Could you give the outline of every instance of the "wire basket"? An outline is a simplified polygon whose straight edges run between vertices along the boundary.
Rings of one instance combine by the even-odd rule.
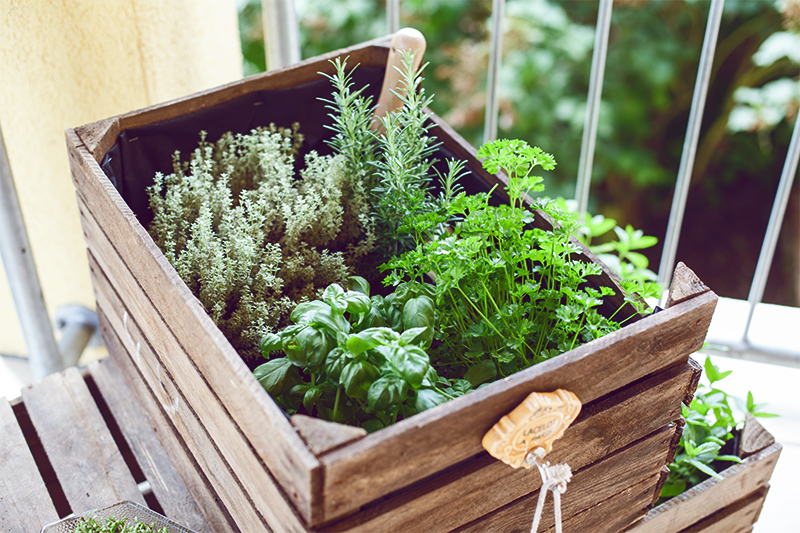
[[[79,516],[69,517],[44,526],[40,533],[72,533],[84,518],[94,517],[100,523],[104,523],[109,517],[118,520],[126,518],[134,525],[138,521],[152,526],[155,531],[165,528],[170,533],[196,533],[191,530],[172,521],[160,514],[132,501],[124,501],[105,508],[86,512]]]

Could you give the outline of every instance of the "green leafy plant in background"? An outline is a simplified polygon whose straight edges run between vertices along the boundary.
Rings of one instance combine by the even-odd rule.
[[[119,520],[109,517],[105,522],[99,521],[94,517],[83,518],[74,531],[76,533],[169,533],[166,527],[156,529],[153,525],[149,525],[138,521],[134,523],[129,522],[127,517]]]
[[[778,416],[760,411],[763,406],[755,404],[752,393],[748,392],[746,401],[734,397],[721,390],[717,383],[729,375],[731,371],[722,372],[707,357],[704,365],[705,375],[708,383],[699,385],[693,400],[689,406],[682,406],[682,415],[686,421],[674,462],[669,465],[670,472],[661,494],[662,501],[677,495],[710,477],[722,479],[718,473],[732,462],[737,463],[742,461],[731,448],[728,453],[721,453],[734,440],[734,432],[741,430],[747,413],[760,417],[771,417]]]
[[[362,191],[346,168],[343,156],[320,156],[313,151],[306,156],[304,169],[295,177],[295,161],[302,139],[296,124],[293,129],[259,128],[248,134],[225,134],[212,145],[203,135],[189,162],[182,162],[177,152],[174,157],[174,172],[168,175],[157,174],[154,185],[148,188],[153,219],[149,231],[175,269],[237,351],[249,365],[258,364],[260,357],[258,343],[264,334],[288,323],[289,314],[299,302],[315,298],[331,283],[344,283],[351,274],[350,266],[369,251],[371,241],[368,207]]]

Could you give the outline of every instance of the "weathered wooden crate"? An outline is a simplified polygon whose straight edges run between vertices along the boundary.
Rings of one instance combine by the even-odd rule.
[[[267,395],[146,232],[147,211],[144,190],[153,176],[136,174],[143,158],[164,159],[168,172],[171,152],[177,147],[186,153],[192,146],[176,146],[173,137],[181,133],[183,119],[200,116],[215,123],[206,127],[211,138],[225,130],[244,131],[261,124],[300,122],[307,140],[318,145],[324,131],[318,123],[322,105],[309,95],[323,81],[318,71],[332,72],[328,58],[341,55],[360,65],[361,80],[379,89],[388,52],[388,37],[178,100],[66,131],[73,176],[86,239],[104,340],[154,419],[164,423],[156,428],[189,487],[201,499],[210,524],[225,518],[233,531],[472,531],[529,529],[540,481],[534,472],[512,469],[491,458],[480,446],[484,432],[532,391],[571,390],[585,405],[579,417],[556,444],[548,460],[569,463],[575,474],[563,503],[565,521],[583,519],[613,532],[643,517],[661,490],[664,466],[671,461],[681,429],[680,404],[692,397],[701,370],[688,356],[701,347],[718,297],[682,265],[678,265],[668,307],[601,339],[375,433],[296,416],[290,420]],[[474,175],[468,189],[487,190],[500,179],[481,170],[473,149],[435,115],[436,132],[445,152],[468,160]],[[595,282],[617,288],[616,304],[622,299],[615,281],[606,268]],[[542,523],[553,523],[551,510]],[[232,125],[237,114],[246,120]],[[585,259],[597,260],[586,250]]]
[[[630,529],[630,533],[676,533],[680,532],[707,533],[749,533],[758,518],[769,488],[769,481],[783,447],[749,414],[740,439],[738,455],[744,460],[741,464],[733,464],[720,473],[722,480],[710,478],[650,511],[640,524]]]

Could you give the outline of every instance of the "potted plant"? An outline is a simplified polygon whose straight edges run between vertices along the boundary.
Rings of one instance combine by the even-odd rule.
[[[717,297],[683,265],[677,267],[666,309],[634,320],[618,330],[445,403],[434,406],[367,435],[365,430],[296,414],[289,419],[259,383],[201,304],[145,229],[152,220],[147,192],[156,165],[169,172],[173,150],[191,151],[202,128],[212,140],[227,131],[250,131],[255,125],[300,123],[309,147],[321,148],[326,138],[325,105],[317,99],[330,93],[330,80],[317,73],[337,74],[330,59],[341,58],[360,65],[353,77],[355,89],[376,96],[390,51],[388,38],[364,44],[206,92],[67,131],[67,139],[105,342],[130,379],[142,384],[140,400],[167,429],[165,438],[176,439],[185,453],[172,458],[188,478],[199,479],[189,490],[210,492],[220,505],[204,512],[220,514],[242,530],[274,529],[393,530],[414,527],[430,530],[484,528],[530,512],[527,501],[539,488],[529,473],[510,469],[488,457],[479,446],[484,433],[530,392],[564,388],[576,394],[585,407],[553,451],[551,460],[568,462],[576,472],[564,513],[591,517],[605,500],[620,507],[609,527],[619,529],[638,520],[661,488],[660,468],[670,462],[680,434],[680,403],[690,399],[700,373],[688,355],[701,347]],[[486,171],[471,147],[435,115],[428,115],[429,133],[440,142],[437,159],[460,158],[469,172],[461,181],[467,192],[487,192],[506,185],[503,177]],[[570,240],[577,256],[592,270],[587,283],[613,312],[626,303],[620,280],[583,245]],[[549,219],[535,211],[529,223],[543,233],[554,229]],[[332,289],[329,306],[343,295]]]

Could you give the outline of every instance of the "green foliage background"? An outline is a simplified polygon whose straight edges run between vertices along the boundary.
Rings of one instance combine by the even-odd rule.
[[[753,62],[753,56],[771,35],[800,28],[800,3],[765,0],[727,0],[725,8],[678,256],[721,295],[746,299],[800,101],[799,60],[788,53],[767,64]],[[594,166],[590,210],[664,238],[710,4],[703,0],[617,0],[614,7]],[[561,164],[548,177],[549,194],[573,197],[583,124],[598,1],[507,0],[501,85],[500,137],[523,139],[554,153]],[[401,4],[401,25],[418,28],[427,38],[427,91],[436,95],[432,108],[477,147],[482,141],[491,0],[403,0]],[[295,3],[300,22],[302,58],[310,57],[386,34],[385,5],[381,0],[299,0]],[[800,304],[800,192],[796,182],[764,300],[789,305]],[[259,0],[241,1],[240,22],[246,74],[265,70]],[[780,99],[768,90],[749,96],[736,90],[741,87],[764,88],[776,80],[788,81]],[[733,128],[728,127],[732,109],[745,107],[755,119]],[[661,244],[647,251],[652,265],[659,264]],[[778,120],[762,120],[770,106],[778,109]]]

